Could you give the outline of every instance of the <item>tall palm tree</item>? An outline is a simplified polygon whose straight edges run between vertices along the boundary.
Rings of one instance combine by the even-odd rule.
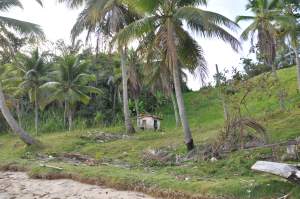
[[[27,91],[31,102],[34,104],[35,122],[35,131],[36,135],[38,135],[39,113],[40,86],[44,84],[48,79],[48,74],[50,70],[49,66],[46,61],[47,55],[46,53],[40,53],[38,49],[34,49],[29,56],[24,54],[17,54],[15,64],[18,71],[19,69],[22,74],[23,74],[23,80],[20,84],[19,86],[26,91]]]
[[[276,50],[276,28],[273,21],[280,20],[280,11],[277,7],[278,0],[249,0],[249,4],[247,5],[247,9],[250,9],[254,14],[254,16],[238,16],[235,22],[246,21],[251,21],[251,23],[243,32],[241,36],[243,40],[248,40],[249,36],[251,37],[252,45],[254,46],[253,42],[255,38],[254,38],[257,34],[257,39],[259,51],[261,57],[264,61],[266,65],[272,69],[272,73],[277,79],[277,71],[276,73],[277,67],[275,66]]]
[[[278,31],[280,36],[282,36],[288,40],[294,52],[295,56],[295,61],[297,66],[298,86],[299,91],[300,89],[300,59],[299,55],[300,45],[299,43],[300,31],[299,12],[300,8],[300,2],[296,0],[280,0],[278,4],[278,8],[282,11],[281,15],[285,16],[285,20],[282,20],[276,23],[279,25],[280,30]]]
[[[64,103],[65,108],[64,121],[67,117],[70,132],[72,129],[74,110],[79,102],[84,104],[88,104],[90,100],[89,94],[99,94],[103,92],[99,89],[88,85],[89,83],[95,81],[95,76],[88,73],[88,69],[89,63],[74,55],[70,54],[62,57],[58,59],[57,66],[57,70],[52,73],[53,81],[50,81],[42,85],[40,88],[42,91],[41,104],[43,109],[47,105],[55,100],[58,100]]]
[[[138,124],[139,110],[139,97],[141,93],[142,87],[143,76],[142,75],[142,68],[141,61],[137,53],[132,49],[131,49],[128,54],[128,81],[129,91],[130,95],[134,101],[137,120],[137,124]]]
[[[73,39],[79,36],[84,30],[88,30],[87,39],[93,32],[99,35],[103,34],[105,35],[112,36],[118,32],[127,25],[139,17],[133,12],[132,13],[127,4],[124,4],[124,1],[118,0],[59,0],[59,2],[64,2],[72,8],[77,7],[85,3],[85,7],[78,17],[77,21],[74,26],[71,33]],[[118,49],[120,53],[121,59],[122,76],[123,96],[123,107],[126,130],[127,133],[134,133],[135,131],[131,121],[128,103],[128,96],[127,55],[127,48],[124,46],[120,46]]]
[[[11,42],[9,42],[8,35],[9,29],[12,29],[22,35],[32,36],[42,38],[44,37],[43,31],[41,29],[38,25],[26,22],[3,16],[0,16],[0,31],[1,45],[0,43],[1,48],[5,48],[9,50],[13,55],[13,49],[11,46]],[[5,98],[2,90],[1,81],[0,83],[0,109],[4,117],[12,129],[26,144],[30,145],[37,144],[37,141],[34,139],[26,132],[21,128],[11,114],[6,104]],[[6,0],[0,2],[0,11],[3,12],[9,11],[8,10],[13,7],[17,7],[22,8],[22,3],[18,0]],[[35,0],[41,4],[41,0]]]
[[[180,117],[184,132],[185,141],[188,151],[192,150],[194,148],[194,144],[185,109],[181,86],[179,64],[185,65],[195,63],[195,60],[190,59],[194,57],[198,60],[201,58],[201,49],[196,42],[184,28],[185,21],[186,22],[188,29],[204,37],[216,37],[230,43],[234,50],[238,50],[240,46],[240,42],[222,27],[225,27],[234,30],[238,28],[238,25],[227,18],[219,14],[203,10],[197,7],[199,4],[206,5],[206,0],[167,0],[163,1],[159,0],[155,1],[141,0],[131,0],[130,2],[133,7],[144,13],[145,17],[132,23],[119,32],[117,36],[117,40],[119,44],[127,43],[135,39],[141,38],[146,34],[152,32],[155,34],[156,47],[162,49],[166,58],[166,65],[172,73],[176,96]],[[190,56],[193,53],[199,56]]]

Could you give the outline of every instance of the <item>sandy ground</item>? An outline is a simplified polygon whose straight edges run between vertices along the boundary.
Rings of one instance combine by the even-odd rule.
[[[15,172],[0,172],[0,199],[37,199],[41,198],[46,199],[155,199],[151,197],[141,193],[124,191],[119,191],[107,188],[96,186],[79,183],[71,180],[43,180],[29,179],[25,173]]]

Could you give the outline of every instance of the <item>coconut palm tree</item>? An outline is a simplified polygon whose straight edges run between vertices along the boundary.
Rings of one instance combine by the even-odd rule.
[[[128,81],[129,91],[130,95],[134,101],[137,120],[137,124],[138,124],[139,110],[139,97],[141,93],[142,87],[143,86],[142,83],[143,78],[142,73],[142,66],[141,61],[137,53],[132,49],[131,49],[128,54]]]
[[[274,21],[281,20],[280,11],[277,7],[278,0],[255,0],[251,1],[249,0],[249,4],[247,5],[247,9],[250,9],[254,14],[254,16],[238,16],[236,20],[237,23],[241,21],[251,21],[251,23],[243,32],[241,36],[243,40],[248,40],[251,36],[252,46],[255,39],[254,37],[257,35],[257,43],[261,57],[264,61],[266,65],[272,69],[272,73],[277,79],[277,71],[276,73],[277,67],[275,66],[276,50],[276,29]]]
[[[195,64],[195,57],[197,62],[201,56],[201,49],[197,43],[184,28],[185,21],[187,25],[187,28],[201,36],[210,38],[215,37],[230,43],[233,49],[237,50],[241,47],[239,41],[223,28],[224,27],[234,30],[238,28],[237,24],[222,15],[204,10],[197,7],[199,4],[206,5],[206,0],[168,0],[164,1],[130,0],[130,4],[145,14],[145,17],[132,23],[119,32],[117,36],[117,40],[119,44],[127,43],[135,39],[139,39],[148,33],[153,32],[155,36],[155,43],[157,48],[162,49],[166,58],[166,65],[172,73],[176,96],[178,106],[182,125],[184,130],[185,141],[188,151],[192,150],[194,148],[194,144],[185,109],[181,87],[179,65]],[[190,56],[193,53],[199,56]]]
[[[44,36],[43,32],[38,25],[22,21],[7,17],[3,16],[0,16],[0,41],[1,39],[0,48],[6,48],[12,55],[14,52],[9,39],[9,29],[12,29],[22,35],[43,38]],[[22,141],[29,145],[37,144],[38,142],[34,139],[26,132],[21,128],[11,114],[7,106],[0,81],[0,109],[4,117],[9,125],[16,134],[20,137]],[[17,7],[22,8],[22,3],[18,0],[6,0],[0,2],[0,11],[3,12],[9,11],[8,10],[13,7]],[[35,0],[42,5],[40,0]]]
[[[50,81],[42,85],[40,88],[42,91],[41,104],[42,108],[55,100],[60,101],[64,103],[65,109],[64,120],[68,118],[69,131],[73,130],[72,129],[74,110],[79,102],[84,104],[88,104],[90,100],[89,94],[100,94],[103,92],[99,89],[88,85],[89,83],[95,81],[95,75],[89,74],[88,69],[89,64],[87,61],[81,60],[80,56],[69,54],[62,57],[58,59],[57,64],[57,70],[50,75],[53,76],[53,81]]]
[[[297,66],[298,86],[299,91],[300,89],[300,59],[299,55],[300,45],[299,43],[300,31],[299,12],[300,8],[300,2],[296,0],[280,0],[278,4],[278,8],[282,11],[281,15],[285,16],[285,20],[278,21],[275,25],[279,25],[279,29],[278,34],[288,40],[293,51],[295,55],[295,61]]]
[[[34,105],[35,119],[35,132],[38,136],[39,112],[40,87],[40,86],[44,84],[48,79],[48,73],[50,72],[49,63],[48,65],[46,59],[48,55],[45,53],[40,53],[38,49],[34,49],[29,56],[24,54],[18,54],[14,63],[15,66],[16,64],[16,69],[20,71],[23,75],[23,80],[20,84],[19,87],[23,89],[28,93],[30,100]]]
[[[93,32],[99,35],[103,34],[111,37],[133,21],[139,16],[128,8],[130,7],[121,0],[59,0],[59,2],[63,2],[67,4],[71,8],[77,7],[85,3],[85,7],[79,16],[71,32],[73,40],[81,34],[84,30],[88,30],[87,38],[90,37]],[[126,131],[128,134],[136,132],[134,128],[131,121],[128,103],[128,81],[127,70],[127,48],[124,46],[120,46],[118,49],[120,53],[121,59],[122,76],[123,96],[123,108],[125,121]]]

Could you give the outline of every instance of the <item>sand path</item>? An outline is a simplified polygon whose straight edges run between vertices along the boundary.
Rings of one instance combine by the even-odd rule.
[[[154,198],[138,192],[119,191],[112,189],[97,186],[89,185],[77,182],[70,180],[38,180],[29,178],[26,173],[18,172],[0,172],[0,199],[62,199],[154,199]]]

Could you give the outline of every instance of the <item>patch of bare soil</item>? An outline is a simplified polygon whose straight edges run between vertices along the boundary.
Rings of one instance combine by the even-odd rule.
[[[151,197],[141,193],[136,192],[120,191],[103,187],[96,186],[84,184],[70,180],[38,180],[29,178],[26,173],[18,172],[0,172],[0,199],[37,199],[41,198],[46,199],[106,199],[155,199]]]

